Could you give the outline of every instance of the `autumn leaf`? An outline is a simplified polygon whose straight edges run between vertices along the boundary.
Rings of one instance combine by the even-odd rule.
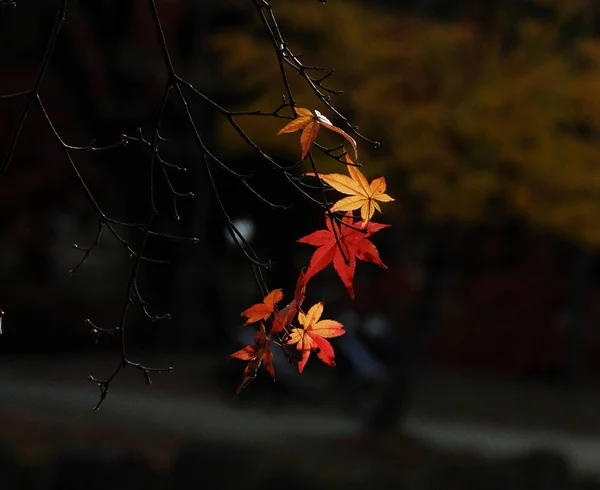
[[[305,271],[302,270],[297,281],[294,298],[286,307],[277,312],[273,318],[271,333],[277,333],[286,330],[289,326],[299,311],[305,298],[306,280],[307,282]]]
[[[320,128],[322,126],[343,136],[350,144],[354,150],[355,158],[357,158],[357,145],[354,139],[341,129],[335,126],[325,117],[319,111],[315,110],[314,115],[310,110],[303,108],[294,108],[298,116],[279,131],[277,135],[294,132],[302,130],[300,141],[302,150],[302,160],[306,157],[311,146],[316,139]]]
[[[274,369],[272,364],[273,354],[270,347],[271,343],[270,336],[266,332],[264,324],[261,321],[260,330],[255,334],[254,345],[249,345],[237,351],[228,357],[249,361],[244,370],[242,380],[238,386],[236,393],[238,393],[257,377],[258,370],[262,364],[269,374],[275,379]]]
[[[294,328],[290,333],[290,337],[287,344],[296,344],[296,349],[302,352],[302,357],[298,365],[299,372],[302,373],[310,355],[311,351],[315,351],[319,359],[331,366],[335,365],[334,360],[335,356],[333,348],[326,338],[338,337],[344,334],[343,325],[337,321],[331,320],[320,320],[323,310],[323,303],[319,302],[311,307],[305,315],[301,310],[298,315],[298,321],[304,328]]]
[[[386,189],[386,182],[384,177],[375,178],[370,184],[358,168],[352,164],[347,166],[350,177],[340,174],[319,174],[319,178],[338,191],[349,196],[338,201],[330,208],[331,212],[360,210],[362,221],[361,227],[366,227],[376,210],[381,212],[381,209],[377,201],[384,202],[394,201],[394,199],[385,193]],[[316,176],[316,173],[307,173],[306,176]],[[346,156],[348,163],[352,163],[348,158],[347,154]]]
[[[356,265],[356,259],[377,264],[383,268],[387,268],[383,263],[375,246],[368,238],[379,230],[389,227],[391,225],[369,222],[364,228],[364,232],[355,228],[360,223],[354,221],[350,211],[341,219],[346,226],[333,223],[326,214],[326,230],[318,230],[298,240],[298,242],[308,244],[319,247],[312,255],[306,274],[306,282],[331,262],[346,288],[351,298],[354,298],[353,281]]]
[[[315,116],[319,123],[324,127],[330,130],[339,134],[343,137],[349,142],[353,149],[356,160],[358,158],[357,147],[356,141],[343,130],[333,125],[329,120],[329,119],[322,115],[319,111],[315,110]]]
[[[306,285],[307,281],[305,269],[302,269],[299,275],[296,286],[295,290],[294,299],[299,306],[301,306],[305,297]]]
[[[262,303],[255,304],[242,312],[241,316],[248,317],[244,325],[256,322],[260,320],[266,320],[275,310],[275,306],[283,297],[282,289],[275,289],[268,294],[264,299]]]

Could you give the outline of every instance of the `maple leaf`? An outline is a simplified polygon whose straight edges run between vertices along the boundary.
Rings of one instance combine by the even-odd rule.
[[[378,251],[374,244],[367,239],[379,230],[389,227],[391,225],[370,222],[364,227],[364,231],[357,230],[350,211],[341,220],[348,226],[338,225],[326,216],[326,230],[318,230],[298,240],[298,242],[308,244],[319,247],[312,255],[306,274],[306,282],[332,262],[335,269],[349,293],[350,297],[354,299],[353,281],[356,265],[356,259],[377,264],[383,268],[387,268],[380,259]],[[340,244],[336,239],[336,233]]]
[[[272,342],[270,336],[266,332],[264,324],[261,321],[260,330],[255,334],[254,345],[249,345],[231,354],[228,358],[234,358],[246,361],[249,361],[244,370],[242,380],[237,388],[236,393],[238,393],[257,377],[258,370],[262,364],[269,374],[275,379],[274,369],[272,364],[273,354],[270,347]]]
[[[320,127],[323,126],[328,129],[341,135],[348,141],[354,150],[355,158],[357,158],[357,145],[355,140],[343,130],[335,126],[324,116],[317,110],[313,112],[305,108],[294,108],[298,116],[278,131],[277,135],[294,132],[302,130],[300,141],[302,150],[302,154],[301,158],[304,159],[308,153],[312,144],[316,140]]]
[[[264,298],[262,303],[258,303],[244,310],[241,315],[247,317],[247,319],[244,325],[256,322],[260,320],[266,320],[275,310],[275,306],[283,297],[282,289],[276,289],[272,291]]]
[[[302,357],[298,365],[299,372],[302,373],[310,355],[311,351],[315,351],[319,359],[331,366],[335,365],[334,360],[335,356],[333,348],[326,338],[338,337],[345,334],[342,323],[332,320],[320,320],[323,310],[323,303],[319,302],[311,307],[305,315],[301,310],[298,315],[298,321],[304,328],[294,328],[290,333],[290,337],[287,344],[296,344],[296,349],[302,352]]]
[[[307,282],[305,271],[302,270],[297,281],[294,298],[287,306],[276,313],[273,319],[271,333],[277,333],[286,330],[289,326],[297,314],[305,298],[306,281]]]
[[[395,201],[392,197],[386,194],[386,182],[384,177],[380,177],[375,179],[369,184],[366,178],[356,166],[352,165],[347,165],[350,177],[338,173],[330,174],[319,174],[319,178],[338,191],[349,196],[338,201],[330,208],[331,212],[360,210],[362,221],[361,227],[366,227],[376,210],[381,212],[381,208],[376,201],[385,202]],[[307,176],[316,176],[316,173],[306,173]],[[348,158],[346,153],[347,162],[352,163]]]

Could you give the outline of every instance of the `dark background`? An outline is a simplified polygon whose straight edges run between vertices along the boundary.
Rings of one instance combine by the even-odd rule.
[[[85,319],[108,329],[120,319],[131,261],[120,244],[107,234],[77,274],[67,274],[82,256],[71,244],[90,245],[96,236],[97,218],[42,115],[34,109],[28,117],[9,171],[0,182],[0,306],[5,312],[0,347],[0,465],[6,466],[8,488],[181,487],[185,485],[341,487],[372,485],[414,488],[592,488],[600,467],[598,372],[600,365],[598,246],[599,233],[600,9],[594,1],[563,2],[558,0],[317,2],[300,0],[272,4],[290,44],[308,62],[337,68],[330,84],[346,92],[332,101],[370,137],[382,142],[378,150],[358,141],[367,179],[385,175],[394,203],[385,204],[380,221],[394,225],[373,237],[388,270],[359,262],[355,281],[356,299],[351,301],[331,269],[311,280],[308,302],[325,300],[327,317],[342,320],[348,333],[333,341],[337,355],[335,371],[312,360],[302,376],[277,356],[275,385],[263,372],[237,400],[232,398],[244,365],[226,356],[252,341],[252,331],[241,327],[240,311],[261,299],[248,262],[230,240],[180,105],[169,102],[164,118],[162,156],[189,171],[171,176],[178,191],[194,191],[196,199],[177,199],[180,220],[173,219],[173,200],[164,182],[157,183],[158,229],[200,239],[194,244],[152,238],[147,253],[171,261],[169,266],[143,265],[139,284],[154,314],[171,313],[172,320],[150,323],[134,307],[127,326],[131,356],[150,365],[175,365],[174,373],[156,375],[148,388],[139,372],[126,370],[118,376],[100,412],[91,412],[99,393],[86,376],[106,376],[118,364],[118,341],[103,336],[96,344]],[[166,74],[146,1],[72,1],[40,94],[56,127],[69,145],[110,144],[141,129],[149,138]],[[226,108],[274,110],[283,92],[270,46],[251,2],[157,1],[177,72]],[[225,172],[215,172],[223,203],[259,255],[276,263],[266,276],[269,287],[290,290],[312,250],[294,241],[323,225],[320,210],[298,196],[235,136],[223,118],[192,97],[189,104],[202,137],[217,155],[237,170],[253,169],[257,187],[274,202],[295,205],[288,212],[267,208]],[[144,221],[149,209],[148,149],[136,143],[104,153],[74,153],[74,161],[105,213],[126,221]],[[58,5],[31,0],[0,11],[0,95],[28,89],[35,78]],[[275,137],[282,120],[244,119],[246,130],[270,152],[293,163],[299,151],[296,135]],[[0,156],[4,154],[25,99],[0,100]],[[292,80],[301,105],[323,110],[299,80]],[[140,235],[123,228],[124,237],[135,242]],[[339,171],[333,163],[323,162],[322,171]]]

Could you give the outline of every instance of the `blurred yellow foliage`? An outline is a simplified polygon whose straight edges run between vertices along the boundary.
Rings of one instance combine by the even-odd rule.
[[[368,1],[329,2],[327,6],[303,0],[274,2],[275,12],[293,50],[303,54],[304,63],[335,67],[337,72],[328,82],[331,87],[345,89],[347,93],[331,101],[343,112],[350,113],[364,134],[382,142],[382,148],[373,150],[359,140],[360,155],[367,179],[385,175],[392,191],[395,176],[406,180],[406,193],[423,201],[428,219],[467,222],[489,219],[490,202],[503,202],[507,212],[521,217],[533,226],[567,236],[581,244],[593,247],[600,245],[600,39],[586,23],[600,16],[598,1],[533,0],[547,15],[535,15],[523,8],[524,1],[503,2],[483,19],[466,10],[462,18],[446,21],[419,17],[408,12],[382,10]],[[211,39],[211,47],[219,56],[224,77],[230,77],[241,94],[248,95],[248,108],[276,108],[283,92],[274,53],[269,48],[269,40],[250,27],[244,34],[222,31]],[[274,136],[283,121],[257,117],[245,126],[258,143],[297,159],[297,139]],[[337,125],[341,124],[322,106],[313,107],[317,100],[297,75],[291,73],[292,88],[300,106],[320,110]],[[242,150],[244,144],[227,133],[225,124],[221,132],[227,146]],[[339,171],[334,162],[323,161],[321,171]]]

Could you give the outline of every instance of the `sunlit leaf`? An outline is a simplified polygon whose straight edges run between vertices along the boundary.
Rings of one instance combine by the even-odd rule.
[[[377,264],[382,268],[386,268],[380,258],[376,247],[368,238],[379,230],[389,227],[391,225],[369,222],[364,228],[364,232],[354,228],[361,224],[354,221],[350,212],[341,220],[348,226],[332,224],[330,219],[326,216],[326,230],[318,230],[298,240],[298,242],[312,245],[318,247],[312,255],[306,274],[306,282],[329,264],[333,262],[334,267],[351,297],[354,298],[353,282],[356,265],[356,259]]]
[[[326,338],[338,337],[344,334],[343,325],[339,322],[332,320],[320,320],[323,310],[323,303],[321,302],[312,306],[306,314],[299,312],[298,317],[298,321],[304,328],[294,328],[290,333],[288,344],[296,344],[296,348],[303,354],[298,365],[299,372],[302,373],[310,355],[311,351],[316,352],[319,359],[331,366],[335,365],[334,360],[335,356],[333,348]]]

